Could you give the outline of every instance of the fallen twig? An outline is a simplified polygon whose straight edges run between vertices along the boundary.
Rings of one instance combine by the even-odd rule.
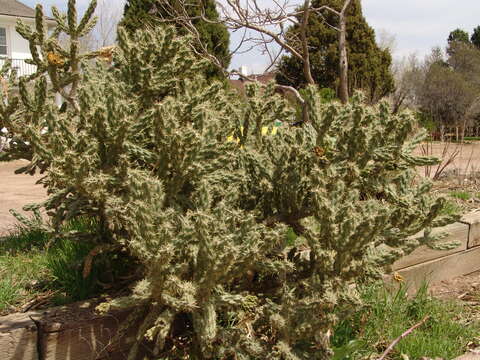
[[[20,308],[20,312],[24,313],[28,311],[33,310],[47,303],[56,293],[57,292],[51,291],[46,292],[48,293],[37,295],[36,297],[25,304]]]
[[[423,320],[413,326],[403,333],[390,344],[378,360],[384,360],[386,357],[400,341],[426,322],[430,317],[431,316],[425,316]]]

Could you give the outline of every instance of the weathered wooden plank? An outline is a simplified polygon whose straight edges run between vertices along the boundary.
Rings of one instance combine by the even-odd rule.
[[[427,246],[422,246],[416,249],[410,254],[400,259],[393,264],[393,269],[397,270],[428,261],[443,257],[466,250],[467,248],[469,233],[469,225],[458,222],[450,225],[433,229],[432,234],[448,233],[449,235],[441,241],[446,243],[456,241],[461,242],[461,245],[451,250],[434,250]],[[419,237],[423,235],[423,232],[414,236]]]
[[[37,343],[37,329],[35,323],[29,318],[29,314],[13,314],[6,316],[0,317],[0,359],[5,360],[38,360]],[[35,311],[33,314],[38,314]]]
[[[480,212],[473,212],[468,214],[467,214],[462,217],[461,222],[468,224],[470,229],[469,234],[468,248],[472,248],[480,245]]]
[[[474,272],[480,270],[480,247],[467,250],[423,263],[408,267],[397,271],[405,280],[411,291],[414,291],[420,287],[424,281],[431,283],[438,282]]]

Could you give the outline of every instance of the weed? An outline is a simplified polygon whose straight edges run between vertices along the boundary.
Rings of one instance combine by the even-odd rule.
[[[472,194],[468,192],[464,191],[453,191],[449,193],[450,197],[451,197],[466,201],[470,199],[472,196]]]

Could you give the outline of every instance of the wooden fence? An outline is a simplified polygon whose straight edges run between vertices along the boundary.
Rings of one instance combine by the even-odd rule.
[[[466,137],[469,138],[476,137],[480,137],[480,126],[470,126],[472,127],[467,127],[463,129],[462,127],[445,127],[436,129],[430,132],[431,137],[435,140],[440,141],[450,141],[452,140],[459,141]]]

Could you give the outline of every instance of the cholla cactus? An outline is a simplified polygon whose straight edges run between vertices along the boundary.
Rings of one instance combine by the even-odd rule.
[[[248,84],[246,99],[239,99],[219,84],[208,84],[201,75],[206,65],[189,51],[188,38],[179,38],[172,27],[137,32],[130,37],[120,28],[118,46],[113,52],[113,66],[102,61],[86,62],[95,55],[79,55],[75,42],[90,22],[91,9],[77,26],[73,0],[69,1],[68,17],[54,12],[58,27],[51,40],[21,25],[20,29],[32,45],[43,49],[43,57],[33,57],[39,71],[29,81],[34,83],[32,93],[25,78],[20,83],[20,102],[13,97],[0,106],[3,121],[30,145],[25,157],[31,160],[30,171],[41,165],[50,197],[45,204],[57,228],[66,220],[84,215],[96,217],[100,226],[93,235],[101,245],[126,247],[145,267],[145,279],[136,285],[131,299],[149,310],[137,333],[137,345],[132,348],[129,359],[135,359],[140,342],[150,341],[154,357],[165,359],[325,359],[329,357],[329,338],[339,305],[357,301],[350,283],[370,279],[420,243],[408,238],[423,228],[447,223],[453,219],[439,216],[444,201],[430,199],[428,185],[415,183],[415,166],[430,164],[434,160],[411,155],[422,136],[411,137],[414,123],[411,114],[392,115],[386,103],[375,107],[364,106],[361,95],[356,95],[348,105],[321,102],[317,88],[309,87],[307,93],[311,123],[300,128],[283,126],[275,135],[270,135],[275,121],[290,118],[295,112],[274,92],[273,85],[263,89]],[[70,53],[52,45],[61,31],[72,38]],[[59,109],[53,103],[54,92],[61,92],[69,106]],[[286,238],[292,230],[298,235],[294,243]],[[60,58],[48,57],[52,48]],[[37,7],[38,21],[42,21],[41,9]]]

